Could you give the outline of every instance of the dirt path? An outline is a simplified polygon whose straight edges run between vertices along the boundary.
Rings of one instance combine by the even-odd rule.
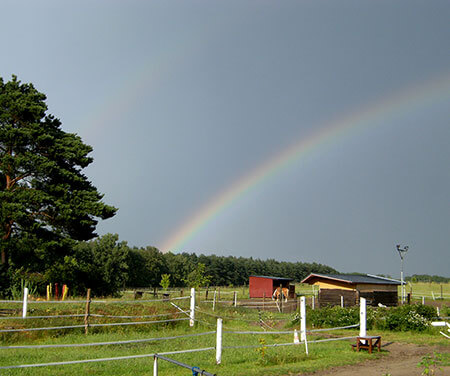
[[[382,346],[382,349],[388,351],[388,354],[380,358],[363,362],[356,365],[332,368],[325,371],[320,371],[310,374],[301,374],[296,376],[305,376],[309,375],[314,376],[358,376],[362,375],[367,376],[382,376],[386,375],[397,376],[413,376],[422,374],[423,368],[417,367],[417,365],[422,359],[423,355],[432,354],[434,350],[441,353],[450,351],[450,347],[437,347],[423,346],[412,344],[388,343]],[[450,375],[450,367],[445,367],[441,370],[437,370],[435,375]]]

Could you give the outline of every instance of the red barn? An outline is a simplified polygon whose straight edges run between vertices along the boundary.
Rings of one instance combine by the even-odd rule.
[[[294,280],[290,278],[275,277],[267,276],[249,276],[249,292],[250,298],[264,298],[262,297],[270,298],[274,292],[276,288],[280,287],[280,284],[284,288],[289,288],[289,298],[295,298],[295,286],[289,283]]]

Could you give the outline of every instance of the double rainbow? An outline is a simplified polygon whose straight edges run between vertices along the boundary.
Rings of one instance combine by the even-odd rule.
[[[398,115],[406,114],[416,108],[425,108],[431,104],[444,100],[448,100],[450,96],[450,73],[444,75],[421,84],[406,88],[394,94],[375,102],[371,103],[363,108],[341,117],[336,118],[317,127],[317,131],[305,138],[301,138],[286,149],[276,154],[214,196],[202,207],[191,215],[185,222],[169,235],[159,248],[164,252],[178,250],[203,229],[212,219],[216,217],[234,202],[247,194],[253,189],[268,180],[276,174],[315,150],[323,148],[332,143],[336,143],[345,136],[349,136],[358,130],[375,125],[381,120],[392,118]]]

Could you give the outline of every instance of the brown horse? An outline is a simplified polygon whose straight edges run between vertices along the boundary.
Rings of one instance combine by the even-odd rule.
[[[285,288],[277,287],[274,292],[272,296],[273,301],[274,299],[278,300],[283,298],[284,296],[284,301],[287,302],[289,292],[288,288]]]

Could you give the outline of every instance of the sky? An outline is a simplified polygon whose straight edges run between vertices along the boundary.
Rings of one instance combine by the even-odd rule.
[[[400,276],[400,259],[395,245],[409,246],[404,265],[405,274],[433,274],[449,276],[450,222],[450,47],[450,1],[380,0],[321,0],[299,1],[233,0],[157,1],[119,0],[39,1],[3,0],[0,5],[0,75],[6,82],[14,73],[23,82],[31,82],[47,96],[48,112],[61,119],[63,131],[77,134],[92,147],[94,161],[84,172],[104,196],[104,201],[120,209],[114,218],[98,223],[98,234],[116,233],[131,246],[153,246],[165,251],[322,263],[341,271]]]

